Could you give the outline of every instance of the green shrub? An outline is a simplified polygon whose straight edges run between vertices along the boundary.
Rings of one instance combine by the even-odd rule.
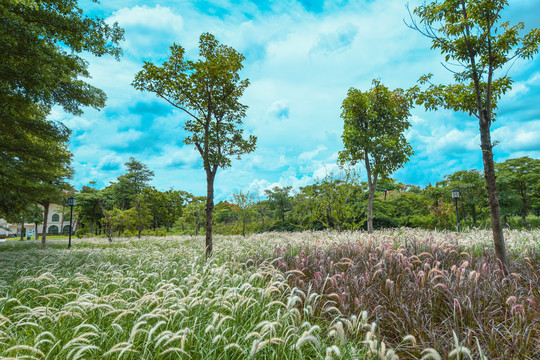
[[[88,235],[92,235],[92,234],[89,228],[81,228],[77,230],[76,229],[75,236],[78,238],[88,237]]]

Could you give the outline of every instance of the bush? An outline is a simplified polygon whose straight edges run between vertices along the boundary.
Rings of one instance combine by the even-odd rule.
[[[124,237],[134,237],[138,236],[138,232],[134,230],[127,230],[123,232],[121,236]]]
[[[520,216],[508,217],[507,222],[507,226],[511,229],[519,230],[528,229],[536,229],[540,228],[540,217],[532,215],[530,215],[526,217],[526,224],[524,224],[521,217]]]
[[[78,238],[88,237],[88,235],[92,235],[92,234],[89,228],[81,228],[75,231],[75,236]]]
[[[289,232],[300,231],[304,230],[298,225],[293,223],[289,220],[284,220],[286,221],[278,221],[273,224],[268,230],[269,231],[284,231]]]
[[[141,235],[144,236],[167,236],[168,232],[164,229],[159,228],[155,230],[155,231],[151,229],[146,229],[142,231]]]

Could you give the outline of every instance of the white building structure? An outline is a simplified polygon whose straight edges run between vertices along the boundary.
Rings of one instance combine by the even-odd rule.
[[[69,211],[69,207],[55,204],[51,204],[49,207],[49,212],[47,222],[47,235],[69,234],[69,224],[70,218]],[[21,228],[21,224],[12,224],[3,219],[0,219],[0,237],[5,237],[13,234],[20,238]],[[27,230],[32,228],[34,234],[42,235],[43,231],[43,224],[38,224],[37,229],[36,228],[36,224],[32,223],[25,223],[24,226],[25,231],[23,235],[27,237]],[[74,220],[72,233],[75,231],[76,223]]]

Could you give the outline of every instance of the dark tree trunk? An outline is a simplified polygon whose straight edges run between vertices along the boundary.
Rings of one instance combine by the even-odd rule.
[[[38,223],[36,222],[34,223],[35,227],[35,240],[38,240]]]
[[[525,227],[527,226],[527,222],[526,218],[527,214],[527,202],[526,191],[522,191],[522,201],[523,205],[521,211],[521,216],[522,222]]]
[[[374,203],[375,183],[373,183],[369,185],[369,187],[368,206],[367,207],[367,230],[369,234],[373,233],[373,205]]]
[[[490,122],[485,111],[483,111],[480,116],[480,130],[482,154],[487,194],[490,209],[491,223],[496,257],[498,258],[503,266],[503,271],[507,271],[508,262],[507,261],[504,236],[499,203],[494,164],[490,131]]]
[[[42,205],[44,209],[43,220],[43,227],[41,245],[43,247],[45,247],[46,242],[47,228],[48,220],[49,208],[50,204],[47,202],[40,204]]]
[[[368,183],[368,189],[369,193],[368,197],[367,214],[367,228],[368,234],[373,233],[373,207],[375,194],[375,190],[377,179],[377,174],[372,174],[371,167],[369,163],[369,159],[366,151],[365,158],[365,163],[367,175]]]
[[[213,244],[212,239],[212,233],[214,200],[214,188],[213,188],[215,176],[216,171],[212,169],[206,169],[207,177],[207,191],[206,214],[206,259],[210,258],[212,254],[212,246]]]
[[[265,227],[265,222],[264,209],[263,211],[262,206],[260,202],[260,201],[257,203],[258,207],[258,211],[261,217],[262,225],[262,231],[264,232],[266,230]]]
[[[24,229],[25,231],[24,222],[24,216],[21,220],[21,230],[20,239],[21,241],[24,240]]]
[[[60,231],[60,235],[63,235],[64,233],[64,218],[65,206],[62,206],[61,219]],[[70,220],[71,222],[71,219]]]

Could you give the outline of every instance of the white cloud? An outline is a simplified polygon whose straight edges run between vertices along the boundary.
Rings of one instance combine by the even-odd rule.
[[[506,94],[505,99],[507,101],[510,99],[515,99],[518,97],[526,95],[530,90],[531,86],[540,86],[540,73],[536,72],[530,78],[525,81],[519,81],[512,84],[512,89]]]
[[[493,131],[492,138],[500,142],[500,148],[507,152],[509,152],[540,151],[540,120],[535,120],[529,122],[525,128],[522,124],[516,123],[500,127]]]
[[[108,95],[108,107],[100,112],[89,110],[80,119],[54,112],[53,117],[61,120],[75,131],[72,141],[75,162],[86,166],[75,165],[77,185],[97,176],[116,178],[123,170],[104,172],[99,169],[108,154],[123,164],[131,154],[155,171],[154,185],[164,190],[172,186],[204,195],[205,179],[198,153],[181,143],[185,134],[181,127],[184,114],[149,105],[164,104],[155,95],[136,91],[130,84],[145,60],[159,64],[166,58],[169,46],[175,42],[185,47],[188,58],[196,58],[198,38],[202,32],[211,31],[222,43],[232,46],[246,56],[242,76],[249,78],[251,83],[241,101],[250,107],[244,122],[246,131],[258,136],[258,149],[239,161],[233,160],[232,167],[218,172],[215,193],[227,199],[236,188],[265,189],[275,185],[304,186],[334,169],[338,152],[342,148],[341,135],[343,126],[339,110],[349,87],[368,89],[375,77],[391,88],[412,86],[421,75],[430,72],[435,73],[434,82],[452,82],[452,75],[440,65],[440,53],[430,50],[430,41],[402,24],[408,16],[403,1],[325,1],[323,12],[308,12],[297,0],[273,1],[264,4],[250,1],[211,0],[205,9],[193,1],[150,1],[141,6],[132,0],[104,2],[109,22],[118,21],[126,30],[125,55],[121,62],[108,58],[89,58],[92,84],[105,90]],[[397,173],[405,182],[422,184],[438,181],[447,171],[481,166],[477,120],[445,111],[426,113],[419,107],[412,112],[411,129],[406,133],[416,152],[408,165]],[[535,136],[540,136],[533,116],[498,125],[504,127],[494,131],[494,138],[500,139],[504,157],[527,149],[534,155]],[[514,90],[499,103],[502,114],[519,99],[532,104],[538,103],[539,62],[517,62],[512,71],[515,76]],[[519,0],[519,7],[524,11],[537,6],[532,0]],[[422,2],[416,0],[411,3],[411,9]],[[143,114],[140,104],[148,105]]]
[[[112,16],[107,19],[109,23],[118,22],[125,30],[125,40],[122,47],[133,55],[147,57],[161,53],[171,45],[173,41],[178,41],[177,36],[182,30],[184,21],[182,16],[176,13],[169,7],[164,7],[157,5],[154,7],[144,5],[118,9]]]
[[[311,151],[301,153],[299,156],[299,160],[304,161],[309,161],[313,160],[313,158],[321,152],[327,150],[327,147],[323,145],[318,145],[316,149]]]

